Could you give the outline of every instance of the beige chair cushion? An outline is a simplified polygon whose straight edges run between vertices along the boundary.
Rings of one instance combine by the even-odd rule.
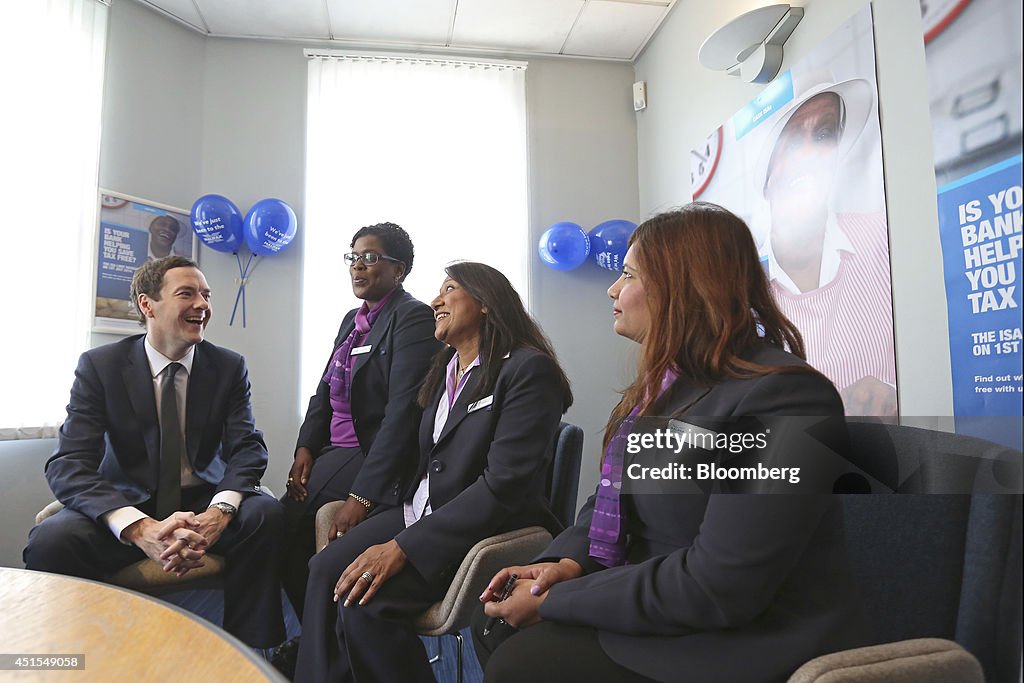
[[[219,581],[218,576],[224,571],[225,561],[220,555],[208,554],[204,560],[204,566],[190,571],[184,577],[178,577],[171,573],[164,572],[160,564],[153,560],[147,558],[134,563],[107,577],[105,581],[110,584],[153,595],[163,594],[179,590],[193,590],[218,585]],[[58,501],[53,501],[37,513],[34,523],[38,524],[60,511],[64,506]]]
[[[529,527],[490,537],[479,542],[471,548],[462,562],[443,600],[435,604],[416,620],[415,627],[420,635],[433,636],[453,632],[468,624],[470,616],[479,603],[478,597],[492,577],[502,568],[527,562],[543,550],[553,539],[543,527]],[[336,510],[343,504],[343,500],[324,504],[317,512],[315,524],[317,550],[322,549],[327,543],[328,533]]]
[[[106,582],[129,589],[153,595],[161,594],[180,590],[194,590],[217,585],[219,580],[219,575],[224,572],[225,560],[220,555],[208,554],[204,559],[204,566],[190,571],[183,577],[177,577],[172,573],[164,572],[160,564],[152,559],[141,560],[130,565],[107,577]]]
[[[955,642],[933,638],[924,638],[897,642],[843,651],[822,656],[803,665],[788,679],[788,683],[985,683],[983,672],[977,659]]]
[[[543,527],[529,527],[486,538],[472,547],[461,564],[443,600],[435,604],[419,617],[414,625],[419,635],[436,636],[456,631],[467,625],[473,612],[479,605],[478,597],[494,575],[503,568],[527,562],[546,548],[553,538]]]

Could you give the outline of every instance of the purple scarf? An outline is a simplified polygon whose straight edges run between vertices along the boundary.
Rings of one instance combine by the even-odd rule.
[[[384,307],[397,289],[390,292],[370,310],[368,304],[364,301],[357,312],[354,321],[354,328],[338,348],[333,356],[323,380],[330,385],[330,396],[336,400],[343,399],[348,401],[350,396],[350,385],[352,366],[351,352],[369,331]]]
[[[601,479],[596,495],[593,513],[588,534],[590,540],[589,555],[597,562],[607,567],[625,565],[626,554],[625,513],[620,501],[623,476],[625,446],[640,409],[639,404],[623,419],[605,450],[601,468]],[[679,376],[669,369],[662,381],[659,398]]]

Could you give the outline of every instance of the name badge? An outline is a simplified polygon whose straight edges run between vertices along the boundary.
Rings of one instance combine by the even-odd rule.
[[[371,351],[372,345],[367,345],[359,347],[353,348],[350,353],[351,356],[353,356],[365,354]]]
[[[486,407],[490,406],[493,402],[493,394],[468,405],[467,414]]]
[[[668,420],[668,436],[677,452],[684,445],[710,451],[715,450],[717,441],[720,433],[679,420]]]

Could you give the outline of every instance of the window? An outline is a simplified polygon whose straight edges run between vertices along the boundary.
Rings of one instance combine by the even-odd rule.
[[[0,166],[0,197],[3,243],[0,252],[0,282],[6,301],[0,345],[0,439],[53,435],[63,419],[71,374],[78,354],[86,347],[90,309],[90,267],[98,199],[97,184],[104,57],[108,6],[96,0],[35,0],[4,5],[4,22],[0,23],[0,90],[4,95],[4,115],[0,135],[3,162]]]
[[[307,53],[310,58],[308,91],[301,377],[303,401],[314,392],[343,314],[359,302],[352,295],[347,268],[342,259],[357,228],[384,221],[397,222],[409,232],[416,249],[415,263],[404,287],[426,303],[436,296],[446,263],[456,260],[478,260],[501,270],[527,302],[529,239],[528,229],[525,64],[371,55]]]

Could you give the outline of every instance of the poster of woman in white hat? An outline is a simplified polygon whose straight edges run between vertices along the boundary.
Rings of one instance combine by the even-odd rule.
[[[692,156],[692,190],[694,198],[719,203],[745,218],[757,242],[777,303],[803,334],[809,362],[831,379],[840,391],[848,415],[896,416],[897,412],[895,358],[888,242],[870,5],[865,7],[731,118]]]

